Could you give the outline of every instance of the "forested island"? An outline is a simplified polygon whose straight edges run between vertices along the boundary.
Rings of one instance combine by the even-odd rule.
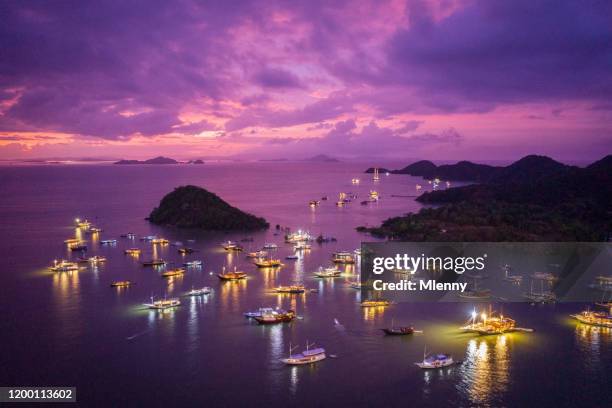
[[[359,231],[391,239],[417,241],[607,241],[612,233],[612,154],[602,159],[584,168],[566,165],[544,156],[528,156],[506,167],[497,168],[483,183],[424,193],[416,199],[420,202],[435,205],[435,208],[424,208],[418,212],[388,219],[377,228],[358,227]]]
[[[197,186],[187,185],[175,189],[163,197],[158,207],[153,210],[147,219],[154,224],[175,226],[181,228],[195,228],[207,230],[259,230],[269,228],[269,223],[264,219],[244,212],[230,205],[215,194]]]

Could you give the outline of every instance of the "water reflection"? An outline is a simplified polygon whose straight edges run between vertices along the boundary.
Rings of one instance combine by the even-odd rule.
[[[509,381],[510,359],[509,348],[508,343],[511,335],[501,335],[499,336],[475,339],[471,339],[468,343],[465,359],[459,370],[461,377],[461,381],[458,386],[460,390],[466,393],[471,402],[475,404],[491,404],[494,398],[501,396],[507,391]]]
[[[221,282],[219,290],[219,295],[222,308],[225,312],[241,312],[240,300],[246,291],[249,278],[233,281],[225,281]]]
[[[578,323],[575,329],[575,338],[578,345],[578,349],[583,355],[581,359],[587,367],[594,368],[600,366],[602,362],[601,357],[602,347],[605,351],[607,347],[612,341],[612,328],[601,327]]]
[[[365,321],[371,323],[377,323],[381,321],[385,312],[386,308],[387,307],[381,306],[377,307],[362,307],[363,316]]]

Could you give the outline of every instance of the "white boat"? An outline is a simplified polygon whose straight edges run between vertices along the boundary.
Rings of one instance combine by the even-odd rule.
[[[274,243],[265,243],[263,247],[265,249],[277,249],[278,247],[278,245]]]
[[[204,263],[200,260],[192,260],[194,261],[190,261],[183,263],[184,266],[189,267],[201,267],[203,264]]]
[[[287,254],[286,259],[288,259],[292,260],[299,259],[299,256],[295,254],[290,254],[292,255],[288,255]]]
[[[99,263],[106,262],[106,257],[97,255],[89,258],[88,259],[89,262],[95,264]]]
[[[203,288],[194,289],[194,288],[185,294],[188,296],[198,296],[207,295],[213,292],[212,288],[208,287],[201,287]]]
[[[116,239],[109,239],[105,240],[101,240],[100,243],[102,245],[114,245],[118,242],[117,241]]]
[[[315,363],[325,359],[326,358],[325,349],[321,348],[315,348],[311,349],[312,344],[306,344],[306,349],[299,354],[291,354],[294,348],[289,343],[289,357],[280,359],[283,363],[290,365],[301,365]]]
[[[293,247],[293,248],[295,251],[304,250],[309,250],[311,249],[311,245],[303,242],[300,242]]]
[[[179,306],[181,304],[179,299],[175,298],[158,300],[156,301],[153,300],[153,297],[151,297],[151,303],[145,303],[144,305],[151,309],[159,310],[163,310]]]
[[[246,318],[250,318],[261,317],[264,315],[272,315],[280,313],[284,313],[284,311],[280,310],[277,307],[276,309],[269,307],[262,307],[257,310],[258,311],[245,312],[244,315]]]
[[[61,261],[54,260],[54,264],[49,269],[55,272],[66,272],[78,270],[79,268],[78,264],[74,262],[70,262],[65,260],[59,260]]]
[[[446,367],[453,365],[455,362],[451,355],[445,354],[437,354],[427,355],[425,351],[423,361],[414,364],[423,369],[432,369]]]
[[[314,273],[315,277],[320,278],[331,278],[338,277],[341,275],[341,271],[335,267],[329,267],[327,268],[319,267],[319,269]]]

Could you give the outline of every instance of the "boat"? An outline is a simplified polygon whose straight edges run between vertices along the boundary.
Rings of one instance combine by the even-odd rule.
[[[361,302],[360,306],[365,308],[372,307],[386,307],[390,305],[391,305],[391,301],[383,299],[369,299]]]
[[[299,256],[295,254],[290,254],[285,257],[285,259],[294,260],[299,259]]]
[[[482,335],[489,335],[500,334],[517,331],[530,331],[525,329],[520,329],[516,327],[516,322],[507,316],[495,314],[490,308],[488,313],[483,312],[478,314],[475,309],[472,313],[471,318],[468,324],[459,329],[468,333],[476,333]]]
[[[321,199],[323,201],[327,201],[328,199],[328,197],[326,196],[322,196]]]
[[[147,235],[149,236],[144,236],[139,239],[142,241],[150,242],[158,237],[155,235]]]
[[[101,228],[95,227],[93,227],[93,226],[89,228],[87,232],[92,233],[90,234],[95,234],[99,233],[103,231]]]
[[[91,225],[91,224],[87,219],[83,220],[81,220],[78,218],[74,220],[77,227],[78,228],[88,229]]]
[[[265,243],[263,246],[264,249],[277,249],[278,247],[278,245],[274,243]]]
[[[94,264],[106,262],[107,260],[107,258],[103,256],[95,255],[97,256],[93,256],[87,259],[90,263],[94,263]]]
[[[310,201],[309,202],[309,206],[314,208],[315,207],[319,205],[320,203],[320,201],[316,200],[312,200]]]
[[[190,261],[183,263],[183,266],[190,267],[201,267],[203,263],[201,260],[192,260],[194,261]]]
[[[363,288],[367,287],[367,285],[366,284],[359,281],[353,281],[349,283],[349,285],[351,288],[360,290]]]
[[[201,296],[210,294],[213,291],[212,288],[208,287],[201,287],[203,288],[194,289],[194,288],[185,294],[188,296]]]
[[[121,238],[135,239],[136,235],[135,233],[129,232],[128,233],[120,235]]]
[[[433,354],[428,356],[425,352],[424,354],[423,361],[414,364],[423,369],[433,369],[451,366],[451,365],[456,364],[451,355],[447,354]]]
[[[162,245],[166,245],[169,244],[169,240],[168,240],[164,238],[154,238],[150,240],[151,243],[155,245],[156,244]]]
[[[262,258],[267,256],[269,252],[262,250],[258,251],[252,252],[247,253],[246,257],[249,258]]]
[[[608,328],[612,328],[612,315],[608,313],[604,312],[596,312],[588,310],[576,314],[570,316],[582,323],[589,325]]]
[[[280,260],[281,259],[276,259],[268,258],[270,259],[260,258],[255,258],[253,262],[258,268],[264,268],[279,267],[283,266],[283,265]]]
[[[66,272],[78,270],[79,268],[78,264],[76,262],[72,262],[65,260],[59,260],[61,261],[54,260],[53,265],[48,268],[52,271],[57,272]]]
[[[114,245],[118,242],[117,241],[116,239],[109,239],[105,240],[101,240],[100,243],[102,245]]]
[[[469,299],[475,300],[488,299],[491,297],[491,291],[488,289],[475,289],[473,290],[467,290],[463,292],[458,295],[460,298]]]
[[[341,192],[340,194],[339,192],[339,199],[336,203],[336,206],[341,207],[345,205],[348,202],[345,193]]]
[[[524,297],[535,303],[552,303],[556,301],[556,295],[550,290],[552,285],[558,278],[552,274],[544,272],[537,272],[531,275],[530,286],[529,292],[524,294]],[[539,291],[534,288],[539,281],[540,290]]]
[[[337,241],[336,240],[336,238],[328,236],[325,236],[321,234],[318,237],[317,235],[316,242],[320,244],[322,243],[333,242]]]
[[[260,307],[257,311],[245,312],[243,315],[247,318],[251,318],[260,317],[266,314],[271,314],[286,313],[285,311],[278,308],[264,307]]]
[[[353,185],[357,185],[360,184],[360,179],[358,178],[353,178],[351,181],[351,182]]]
[[[605,292],[611,292],[612,290],[612,276],[596,276],[593,283],[592,283],[587,286],[591,289],[599,290]]]
[[[139,248],[130,248],[125,250],[124,249],[124,253],[128,255],[140,255],[141,251]]]
[[[142,262],[143,267],[144,266],[162,266],[167,264],[167,262],[165,260],[161,259],[155,259],[153,260]]]
[[[181,254],[190,254],[196,251],[192,248],[186,247],[182,247],[178,249],[178,252]]]
[[[128,287],[134,283],[128,280],[124,281],[114,281],[109,285],[112,287]]]
[[[280,286],[273,289],[277,293],[300,294],[305,292],[305,286],[300,284],[293,284],[295,285],[284,286]]]
[[[332,255],[332,262],[340,264],[353,264],[355,263],[355,259],[352,253],[347,251],[343,251],[341,252],[337,252]]]
[[[416,332],[413,326],[395,326],[393,323],[393,319],[392,322],[391,327],[380,329],[387,335],[411,335],[415,333]]]
[[[69,246],[69,247],[70,250],[75,252],[80,251],[82,252],[87,251],[87,246],[83,244],[78,244]]]
[[[509,264],[508,266],[507,264],[502,267],[504,271],[504,280],[509,282],[516,283],[521,283],[524,276],[520,275],[510,275],[509,273],[512,269]]]
[[[177,298],[164,299],[155,301],[154,302],[153,297],[151,297],[151,303],[147,303],[143,305],[147,306],[149,309],[162,310],[163,310],[176,307],[180,305],[181,303],[179,299]]]
[[[319,268],[315,273],[314,271],[314,276],[318,278],[333,278],[338,277],[341,275],[341,271],[339,270],[335,267],[330,267],[326,268],[320,267]]]
[[[379,193],[376,191],[375,190],[371,190],[369,194],[370,199],[374,201],[377,201],[379,198]]]
[[[235,242],[230,240],[228,240],[221,244],[226,251],[242,251],[243,249],[242,247]]]
[[[310,364],[318,362],[323,360],[326,358],[325,349],[321,348],[309,348],[314,344],[306,344],[306,349],[299,354],[291,354],[294,349],[289,342],[289,354],[287,358],[281,358],[280,361],[288,365],[299,365]]]
[[[260,324],[274,324],[290,322],[297,316],[293,310],[289,310],[285,312],[276,312],[278,311],[264,313],[260,316],[255,316],[252,318]]]
[[[311,245],[304,242],[300,242],[293,246],[294,251],[306,250],[310,250],[312,247]]]
[[[161,276],[166,278],[169,277],[173,277],[182,275],[185,273],[185,269],[183,268],[174,268],[176,269],[171,269],[163,272],[161,275]]]
[[[361,256],[362,253],[361,248],[358,248],[353,251],[354,255],[358,257]]]
[[[70,238],[65,240],[64,239],[64,243],[68,244],[66,245],[72,245],[77,244],[82,241],[76,238]]]
[[[379,174],[379,170],[378,168],[374,168],[373,179],[374,181],[378,181],[380,178]]]
[[[217,274],[218,278],[224,281],[234,281],[247,278],[247,274],[243,272],[234,270],[233,272],[225,272],[225,267],[223,267],[222,273]]]
[[[294,243],[312,241],[312,237],[308,232],[300,230],[296,231],[298,232],[290,233],[285,235],[285,242],[288,243]]]

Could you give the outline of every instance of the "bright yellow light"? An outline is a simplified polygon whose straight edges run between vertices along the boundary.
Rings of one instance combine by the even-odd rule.
[[[481,316],[482,320],[485,321],[486,321],[487,316],[486,313],[482,313]]]

